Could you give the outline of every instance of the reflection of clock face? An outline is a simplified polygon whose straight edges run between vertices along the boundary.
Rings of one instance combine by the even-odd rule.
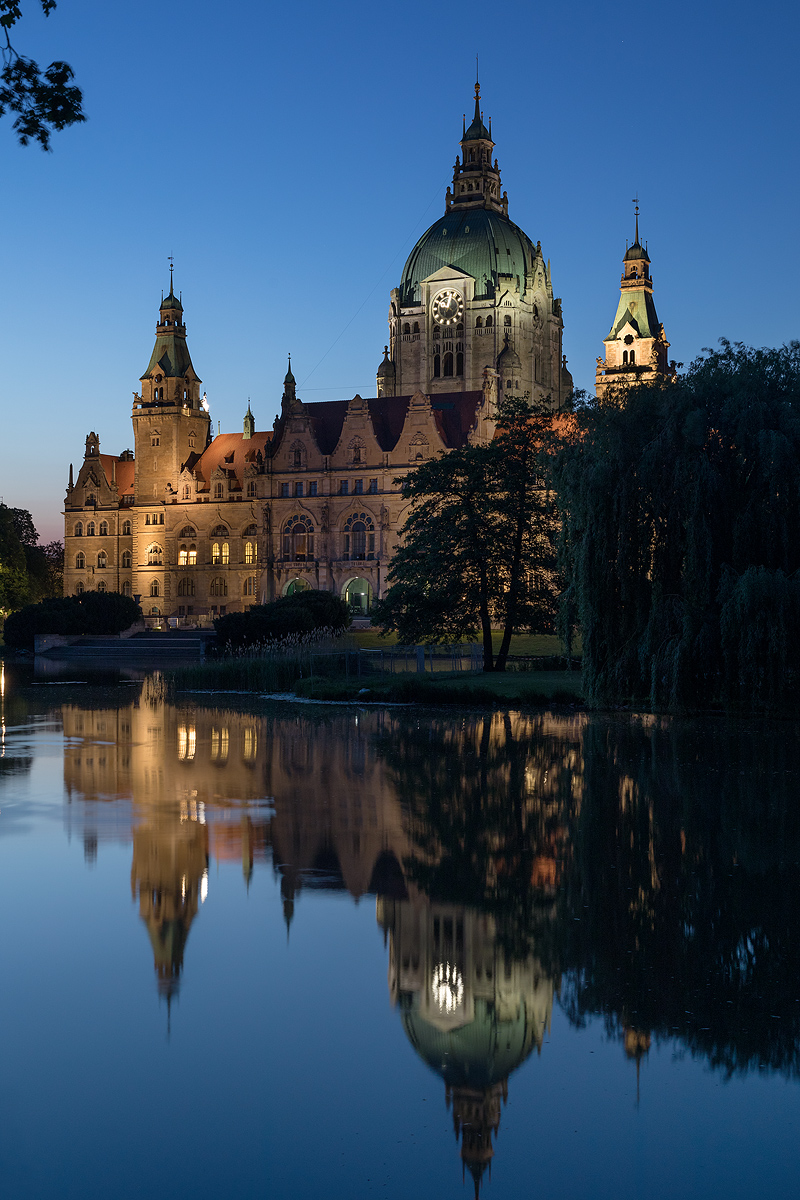
[[[463,300],[459,293],[450,288],[439,293],[433,301],[432,312],[434,320],[443,325],[453,325],[460,319],[463,313]]]

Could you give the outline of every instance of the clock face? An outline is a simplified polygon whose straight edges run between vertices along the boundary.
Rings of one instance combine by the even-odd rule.
[[[463,299],[459,293],[451,289],[446,289],[438,294],[433,301],[432,310],[433,319],[441,325],[454,325],[463,315]]]

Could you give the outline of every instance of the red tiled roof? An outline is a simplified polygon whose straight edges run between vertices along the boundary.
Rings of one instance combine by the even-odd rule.
[[[478,407],[483,401],[483,391],[472,391],[468,392],[449,393],[431,397],[431,405],[439,432],[448,448],[453,449],[464,446],[467,442],[467,436],[475,424]]]
[[[109,485],[115,477],[119,495],[132,494],[134,490],[134,478],[135,462],[131,460],[121,460],[115,456],[100,453],[99,459]]]
[[[272,437],[272,432],[256,432],[251,439],[244,440],[243,432],[217,435],[194,464],[194,472],[206,483],[210,483],[213,472],[218,468],[235,475],[237,479],[242,480],[246,466],[255,458],[259,449],[266,458],[267,447]],[[232,457],[231,461],[225,461]]]

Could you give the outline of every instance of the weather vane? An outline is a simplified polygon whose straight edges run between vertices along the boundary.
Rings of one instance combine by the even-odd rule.
[[[168,259],[170,266],[170,292],[172,295],[173,287],[172,288],[173,281],[173,267],[174,259],[171,254]]]

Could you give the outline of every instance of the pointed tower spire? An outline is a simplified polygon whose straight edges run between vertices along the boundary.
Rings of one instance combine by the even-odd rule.
[[[452,188],[448,188],[446,199],[446,211],[453,209],[489,209],[507,216],[507,200],[501,189],[499,165],[492,157],[494,145],[490,128],[485,125],[481,108],[480,82],[477,78],[474,87],[474,116],[470,126],[466,127],[465,116],[462,123],[461,156],[456,159]]]
[[[635,234],[634,245],[639,245],[639,236],[638,221],[639,211],[638,192],[637,197],[633,200],[635,215]]]
[[[249,396],[247,411],[244,418],[243,429],[243,440],[251,440],[255,433],[255,420],[251,410]]]

